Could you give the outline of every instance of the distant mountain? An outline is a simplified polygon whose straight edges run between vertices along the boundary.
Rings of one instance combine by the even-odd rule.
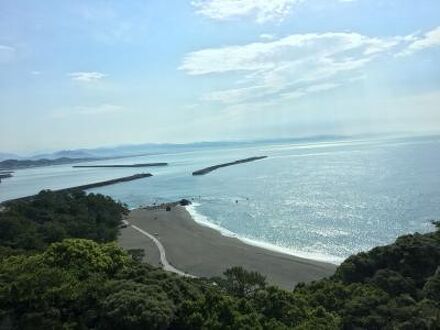
[[[8,159],[16,159],[21,158],[21,157],[15,154],[9,153],[0,153],[0,161],[2,161]]]
[[[203,148],[210,148],[237,144],[238,143],[208,142],[202,142],[204,143],[182,144],[151,144],[129,145],[124,145],[112,147],[105,147],[90,149],[83,149],[63,151],[50,154],[42,154],[30,157],[33,159],[43,158],[52,159],[60,157],[79,158],[87,158],[91,157],[98,158],[118,158],[142,155],[152,155],[166,153],[170,153],[188,151]]]
[[[234,142],[201,142],[203,143],[180,144],[152,144],[130,145],[124,145],[120,146],[103,148],[92,149],[86,150],[91,154],[98,157],[126,157],[130,156],[169,153],[189,151],[198,149],[203,148],[211,148],[239,144]]]
[[[290,138],[279,138],[259,140],[225,141],[203,142],[181,144],[171,143],[159,144],[151,143],[135,145],[123,145],[111,147],[105,147],[86,149],[63,150],[52,153],[39,154],[31,156],[25,157],[9,154],[0,154],[0,160],[10,159],[39,161],[44,164],[44,160],[49,160],[58,161],[62,158],[66,158],[71,159],[67,162],[77,161],[87,159],[101,159],[120,158],[133,156],[150,155],[154,155],[168,153],[176,153],[196,150],[220,148],[235,147],[254,145],[264,145],[276,143],[290,143],[294,144],[322,142],[326,142],[346,139],[349,137],[343,136],[327,136],[318,136]],[[3,156],[1,155],[9,155],[9,157]]]
[[[83,150],[63,150],[54,153],[42,154],[35,155],[29,158],[33,160],[46,159],[52,159],[52,160],[61,158],[80,159],[88,158],[92,158],[96,157],[92,154]]]

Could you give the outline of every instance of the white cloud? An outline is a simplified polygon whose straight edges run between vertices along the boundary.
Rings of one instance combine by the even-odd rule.
[[[74,73],[69,73],[68,75],[72,80],[80,82],[89,83],[97,82],[108,76],[108,75],[98,72],[72,72]]]
[[[274,98],[285,97],[289,95],[294,98],[321,91],[328,87],[335,88],[359,75],[359,70],[382,54],[389,52],[394,54],[397,48],[408,43],[410,39],[406,37],[376,38],[354,33],[329,33],[318,33],[295,34],[276,40],[264,42],[256,42],[243,45],[204,49],[187,54],[179,68],[190,75],[207,75],[232,73],[234,77],[240,77],[233,82],[233,87],[211,92],[202,97],[202,101],[212,101],[229,104],[234,103],[247,102],[265,97]]]
[[[202,97],[202,101],[212,101],[224,103],[233,103],[242,102],[252,98],[256,95],[263,96],[267,90],[267,86],[252,86],[248,87],[232,89],[217,91],[212,92]]]
[[[382,40],[371,38],[355,33],[309,33],[307,34],[294,34],[271,42],[257,42],[240,46],[231,46],[220,48],[213,48],[196,51],[187,55],[179,69],[186,71],[189,75],[202,75],[212,73],[218,73],[234,71],[251,71],[276,69],[287,64],[298,63],[306,59],[321,58],[337,56],[351,56],[350,51],[357,51],[357,56],[370,56],[393,47],[397,44],[394,39]]]
[[[237,17],[253,15],[258,23],[262,23],[273,20],[281,20],[287,16],[291,11],[294,5],[300,4],[303,0],[233,0],[198,0],[191,3],[196,8],[196,12],[215,20],[225,20]]]
[[[311,93],[315,93],[330,90],[336,88],[340,86],[340,84],[336,83],[324,83],[320,84],[312,85],[306,87],[300,88],[297,89],[291,92],[288,92],[281,95],[284,99],[294,99],[299,98]]]
[[[118,105],[110,104],[99,104],[101,105],[93,106],[79,106],[74,109],[75,114],[82,115],[96,115],[107,114],[116,113],[120,112],[124,110],[124,108]]]
[[[402,56],[407,56],[427,48],[437,47],[440,46],[440,26],[426,33],[422,36],[417,38],[413,36],[413,42],[404,50],[397,55]]]
[[[270,21],[281,21],[287,17],[294,9],[296,7],[306,0],[195,0],[191,3],[195,8],[197,13],[215,20],[227,20],[240,17],[254,17],[257,23],[264,23]],[[333,1],[346,2],[351,2],[357,0],[335,0]]]
[[[0,45],[0,64],[5,64],[11,62],[14,58],[16,53],[16,49],[12,47],[4,45]]]
[[[276,36],[273,34],[264,33],[259,35],[260,39],[265,40],[272,40],[276,39]]]

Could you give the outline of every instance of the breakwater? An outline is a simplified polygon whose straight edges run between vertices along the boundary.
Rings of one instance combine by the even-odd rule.
[[[117,165],[74,165],[71,167],[76,168],[132,168],[149,167],[153,167],[168,166],[168,163],[146,163],[144,164],[137,164]]]
[[[267,156],[260,156],[256,157],[252,157],[244,159],[238,160],[232,162],[220,164],[204,168],[196,171],[191,174],[195,176],[198,175],[204,175],[209,173],[220,168],[236,165],[244,163],[251,162],[267,158]]]
[[[150,177],[153,175],[149,173],[143,173],[141,174],[137,174],[125,177],[118,178],[94,183],[77,186],[66,188],[54,190],[55,191],[67,191],[84,190],[96,188],[115,184],[132,181],[144,178]],[[9,202],[32,199],[35,195],[30,195],[32,196],[28,196],[10,200],[5,201],[1,203],[0,204],[4,204]]]
[[[101,187],[115,184],[125,182],[127,182],[144,178],[153,176],[149,173],[144,173],[142,174],[137,174],[130,176],[113,179],[89,184],[73,187],[58,190],[58,191],[79,190],[84,190]]]

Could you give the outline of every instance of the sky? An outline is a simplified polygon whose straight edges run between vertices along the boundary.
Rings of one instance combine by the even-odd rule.
[[[322,135],[343,135],[393,133],[423,134],[440,131],[440,0],[133,0],[129,1],[111,0],[0,0],[0,152],[28,152],[128,144],[298,137]]]

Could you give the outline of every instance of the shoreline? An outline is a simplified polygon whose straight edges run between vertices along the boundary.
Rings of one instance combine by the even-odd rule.
[[[293,251],[287,248],[284,248],[271,243],[265,242],[243,237],[225,228],[211,222],[208,217],[198,212],[195,208],[201,204],[192,201],[192,204],[185,207],[190,214],[194,222],[202,226],[209,228],[218,232],[225,237],[237,239],[245,244],[278,253],[284,254],[295,257],[331,264],[337,266],[338,266],[346,259],[326,255],[316,254],[298,251]]]
[[[274,284],[287,289],[293,289],[298,282],[308,282],[330,276],[335,272],[336,265],[325,262],[304,258],[247,243],[235,237],[229,237],[214,229],[198,223],[185,207],[172,203],[170,210],[166,212],[166,203],[162,207],[148,208],[140,208],[131,210],[127,218],[128,222],[156,238],[164,247],[168,261],[172,266],[189,274],[199,277],[210,277],[221,276],[226,269],[236,266],[241,266],[250,271],[256,271],[266,276],[269,284]],[[135,230],[131,226],[121,229],[121,234],[118,240],[120,245],[125,249],[141,248],[145,250],[145,256],[144,260],[154,266],[161,267],[159,252],[151,239]]]

